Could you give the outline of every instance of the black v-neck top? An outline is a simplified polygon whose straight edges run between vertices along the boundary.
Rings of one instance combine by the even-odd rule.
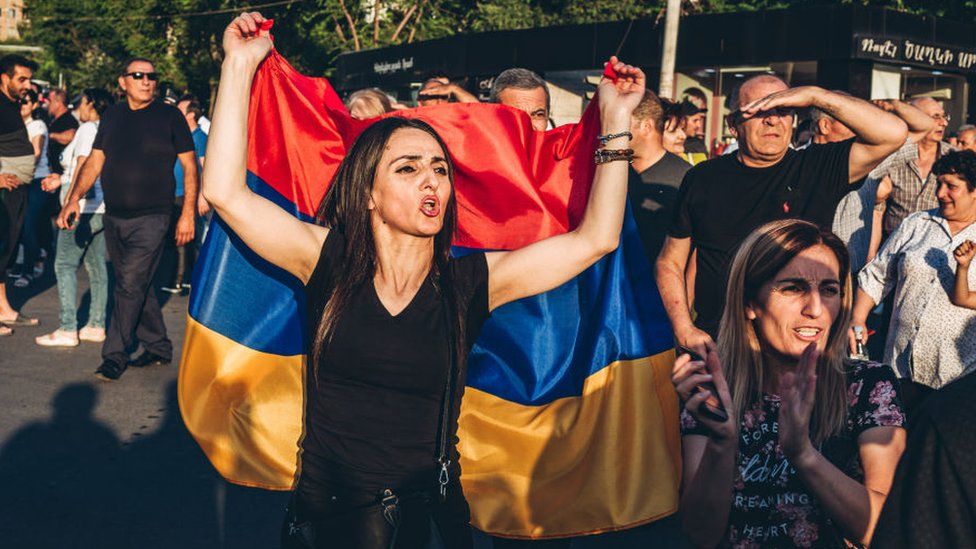
[[[337,494],[373,494],[384,488],[413,488],[433,491],[436,487],[439,420],[449,365],[448,333],[438,285],[429,274],[410,303],[398,315],[391,315],[381,302],[371,281],[358,288],[340,317],[330,344],[316,357],[310,357],[306,378],[305,434],[303,438],[299,490],[306,499],[318,500]],[[464,357],[488,316],[488,271],[484,253],[475,253],[449,262],[466,332]],[[341,269],[346,242],[342,233],[330,230],[317,265],[306,286],[310,332],[314,334]],[[450,451],[453,482],[460,477],[456,447],[457,420],[466,369],[462,361],[452,404]]]

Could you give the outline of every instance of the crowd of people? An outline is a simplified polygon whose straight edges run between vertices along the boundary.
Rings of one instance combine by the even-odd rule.
[[[245,175],[247,104],[253,74],[271,46],[262,15],[253,12],[234,19],[224,36],[224,62],[208,151],[202,104],[188,96],[170,106],[156,99],[154,64],[144,58],[129,61],[119,75],[120,103],[104,90],[88,89],[69,103],[63,90],[48,91],[42,118],[30,80],[35,64],[16,55],[0,59],[0,179],[6,215],[0,265],[13,267],[19,246],[24,250],[14,285],[39,274],[52,252],[61,303],[60,327],[36,340],[42,346],[104,340],[100,378],[115,380],[128,368],[170,362],[173,352],[151,282],[166,245],[182,250],[166,291],[183,291],[210,205],[251,250],[304,282],[315,338],[311,349],[301,472],[282,533],[284,547],[388,547],[392,539],[419,546],[436,536],[448,547],[470,547],[467,505],[460,487],[453,435],[461,396],[450,388],[490,311],[506,303],[555,288],[616,248],[627,207],[634,217],[679,349],[671,377],[682,404],[681,520],[689,542],[706,547],[844,547],[850,544],[890,547],[975,545],[972,466],[958,461],[973,430],[965,431],[976,367],[976,277],[969,268],[976,251],[976,126],[962,125],[948,138],[950,119],[941,103],[928,97],[866,101],[839,90],[793,86],[771,73],[748,78],[728,96],[725,122],[736,143],[722,151],[705,143],[708,98],[692,88],[676,103],[646,90],[642,71],[611,58],[618,80],[602,79],[597,97],[602,123],[595,178],[583,220],[570,232],[515,251],[449,256],[455,217],[453,166],[445,144],[427,123],[393,116],[372,125],[350,146],[314,223],[301,222],[247,188]],[[536,132],[551,128],[549,85],[533,71],[514,67],[494,77],[489,100],[523,111]],[[408,107],[373,87],[352,93],[345,99],[350,116],[364,120]],[[431,75],[415,98],[419,107],[479,99],[444,75]],[[93,291],[87,325],[78,330],[76,319],[77,268],[84,262]],[[38,322],[11,309],[0,285],[0,336]],[[114,307],[106,327],[107,256],[114,271]],[[56,233],[51,230],[51,193],[60,194]],[[139,341],[145,352],[133,361],[125,351]]]
[[[136,57],[123,65],[115,93],[99,88],[86,88],[69,100],[68,91],[55,88],[43,91],[32,79],[36,63],[18,54],[0,58],[0,196],[3,200],[0,230],[0,336],[11,336],[17,328],[39,326],[39,320],[13,309],[7,295],[8,279],[16,288],[25,288],[42,278],[49,265],[54,268],[60,305],[59,324],[55,330],[35,337],[36,344],[47,347],[74,347],[83,342],[102,343],[103,362],[95,372],[102,380],[117,380],[127,368],[170,363],[173,354],[152,282],[165,249],[173,250],[175,268],[160,289],[174,293],[188,292],[194,254],[204,235],[208,205],[198,198],[198,173],[202,168],[206,147],[205,117],[199,101],[190,94],[170,102],[157,99],[158,75],[151,60]],[[77,269],[84,264],[90,291],[87,312],[79,312]],[[126,350],[138,339],[145,351],[132,361]],[[112,313],[108,315],[109,291],[113,298]],[[79,328],[79,315],[87,321]]]
[[[957,404],[976,364],[976,312],[969,265],[976,250],[976,127],[960,126],[950,140],[946,133],[950,120],[940,102],[928,97],[866,101],[844,92],[811,86],[792,87],[776,75],[764,74],[747,79],[728,96],[726,121],[733,145],[708,147],[703,138],[708,116],[706,95],[691,89],[676,103],[644,90],[631,107],[628,128],[603,126],[614,140],[623,132],[632,154],[600,156],[629,161],[626,195],[673,328],[678,354],[672,377],[683,406],[681,426],[684,461],[680,515],[688,540],[699,546],[770,547],[919,546],[933,529],[947,546],[973,543],[972,510],[964,510],[974,487],[953,469],[933,460],[952,460],[965,436],[938,438],[944,428],[957,433],[965,417],[949,418],[944,402]],[[345,507],[322,503],[323,495],[338,490],[332,478],[303,470],[288,526],[287,546],[314,546],[315,534],[342,532],[330,520]],[[489,100],[524,111],[536,132],[551,128],[549,87],[538,74],[515,67],[493,78]],[[347,245],[330,244],[333,236],[318,236],[305,254],[311,259],[295,267],[307,278],[339,276],[327,284],[348,283],[327,265],[349,265]],[[445,75],[432,75],[416,96],[418,106],[479,100]],[[348,96],[351,116],[365,120],[403,108],[381,89],[365,89]],[[310,280],[309,297],[323,312],[320,330],[330,333],[338,315],[323,295],[342,296],[345,314],[356,317],[350,294]],[[938,511],[915,515],[928,524],[907,526],[905,517],[922,508],[910,491],[927,483],[954,483]],[[306,414],[306,430],[336,433],[355,427],[352,418],[316,407]],[[403,305],[403,293],[383,287],[399,267],[376,265],[375,285],[382,304]],[[247,15],[234,24],[241,47],[262,42],[261,33]],[[332,392],[346,383],[331,346],[318,367],[331,371]],[[421,146],[399,129],[383,135],[389,151]],[[366,351],[341,344],[344,359],[375,363]],[[492,308],[496,263],[488,253],[487,291]],[[318,221],[334,231],[348,223],[331,214]],[[404,236],[372,232],[377,248]],[[320,452],[318,437],[306,437],[303,456]],[[432,145],[417,158],[436,157],[443,144]],[[430,168],[423,159],[413,171],[423,174]],[[373,187],[388,185],[377,171]],[[353,458],[325,453],[342,464]],[[375,232],[389,221],[371,220]],[[929,485],[926,503],[938,497]]]

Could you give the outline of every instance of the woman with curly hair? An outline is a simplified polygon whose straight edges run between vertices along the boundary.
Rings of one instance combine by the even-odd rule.
[[[696,545],[704,547],[845,547],[846,541],[868,545],[906,440],[894,373],[883,364],[846,359],[846,335],[851,313],[851,286],[846,246],[834,235],[802,220],[778,220],[758,228],[741,244],[732,264],[717,349],[702,360],[684,354],[676,360],[672,379],[685,406],[681,418],[684,473],[681,504],[684,531]]]
[[[927,394],[976,369],[976,312],[961,301],[952,302],[960,271],[966,275],[967,286],[976,283],[976,278],[969,272],[966,259],[954,254],[967,240],[976,240],[976,154],[971,151],[952,151],[941,157],[932,168],[938,182],[936,192],[940,208],[915,213],[906,218],[889,238],[874,260],[863,269],[859,276],[859,289],[854,309],[852,327],[864,327],[869,312],[891,292],[896,292],[885,348],[884,362],[891,365],[902,382],[906,407],[910,410]]]

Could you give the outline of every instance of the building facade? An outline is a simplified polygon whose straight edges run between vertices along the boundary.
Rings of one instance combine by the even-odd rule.
[[[24,0],[0,0],[0,42],[21,39],[18,28],[24,19],[23,12],[24,4]]]
[[[675,90],[678,97],[689,87],[704,91],[710,104],[706,139],[717,143],[729,137],[723,119],[725,97],[740,82],[758,72],[777,74],[793,86],[810,84],[847,91],[865,99],[910,98],[929,95],[942,101],[951,117],[950,131],[962,124],[975,122],[971,107],[976,101],[976,24],[903,13],[888,9],[846,5],[687,16],[680,22]],[[400,101],[411,101],[422,81],[432,74],[444,74],[484,97],[494,75],[509,67],[519,66],[537,71],[554,87],[554,119],[558,125],[579,116],[594,88],[586,79],[600,74],[603,61],[613,54],[644,69],[656,90],[663,39],[663,22],[637,20],[472,34],[340,55],[332,82],[342,92],[374,86],[394,94]]]

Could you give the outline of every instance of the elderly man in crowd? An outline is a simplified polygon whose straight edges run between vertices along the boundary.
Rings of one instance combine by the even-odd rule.
[[[533,129],[537,131],[544,131],[549,127],[550,97],[548,86],[540,76],[529,70],[522,68],[512,68],[504,71],[497,76],[493,82],[490,94],[490,102],[503,104],[526,112],[530,117]]]
[[[838,206],[831,229],[847,244],[851,259],[851,272],[854,277],[867,262],[873,259],[881,239],[881,226],[885,208],[884,198],[890,193],[891,183],[890,177],[883,173],[885,161],[867,177],[861,188],[847,194]],[[929,115],[908,103],[898,100],[878,100],[873,103],[885,111],[893,113],[905,122],[909,130],[909,143],[914,143],[924,138],[934,127],[935,123]],[[813,143],[820,144],[838,142],[855,137],[850,129],[820,109],[812,109],[811,115],[814,122],[814,132]],[[878,197],[878,188],[882,189],[882,197]]]
[[[101,176],[106,212],[103,219],[106,243],[115,274],[114,305],[102,351],[103,362],[95,375],[105,381],[117,380],[129,366],[135,367],[168,364],[172,357],[172,345],[167,335],[162,313],[151,283],[162,254],[175,194],[174,164],[179,157],[184,173],[184,201],[182,211],[176,223],[176,245],[181,246],[193,239],[198,185],[198,165],[192,137],[185,118],[178,109],[156,98],[157,73],[151,60],[136,58],[125,64],[117,82],[125,94],[125,100],[109,108],[101,120],[91,153],[83,165],[68,194],[57,222],[62,230],[73,226],[79,214],[79,201]],[[129,360],[129,349],[138,338],[145,352],[133,361]]]
[[[957,141],[958,147],[962,150],[971,150],[976,152],[976,126],[969,124],[967,124],[960,127],[957,132]]]
[[[935,125],[918,142],[908,142],[894,154],[887,158],[874,174],[877,178],[889,177],[891,184],[890,191],[885,185],[879,186],[877,200],[885,203],[882,231],[883,238],[887,238],[901,223],[907,216],[915,212],[936,209],[939,204],[936,195],[937,180],[931,169],[938,159],[954,148],[943,140],[946,128],[950,119],[940,101],[927,97],[911,100],[911,104],[930,117]],[[878,249],[872,248],[870,256],[874,256]]]
[[[865,101],[812,86],[792,88],[773,75],[760,75],[747,80],[729,99],[735,110],[729,114],[728,123],[740,146],[737,152],[698,164],[686,174],[678,196],[674,220],[657,263],[657,282],[679,345],[703,355],[713,348],[724,306],[726,283],[731,261],[737,247],[749,232],[771,220],[796,217],[829,227],[839,201],[851,190],[850,183],[858,182],[905,141],[908,133],[905,122]],[[797,151],[790,148],[796,109],[818,107],[849,127],[856,137],[852,140],[810,147]],[[695,298],[696,322],[692,322],[685,276],[691,248],[697,249],[697,268]]]

